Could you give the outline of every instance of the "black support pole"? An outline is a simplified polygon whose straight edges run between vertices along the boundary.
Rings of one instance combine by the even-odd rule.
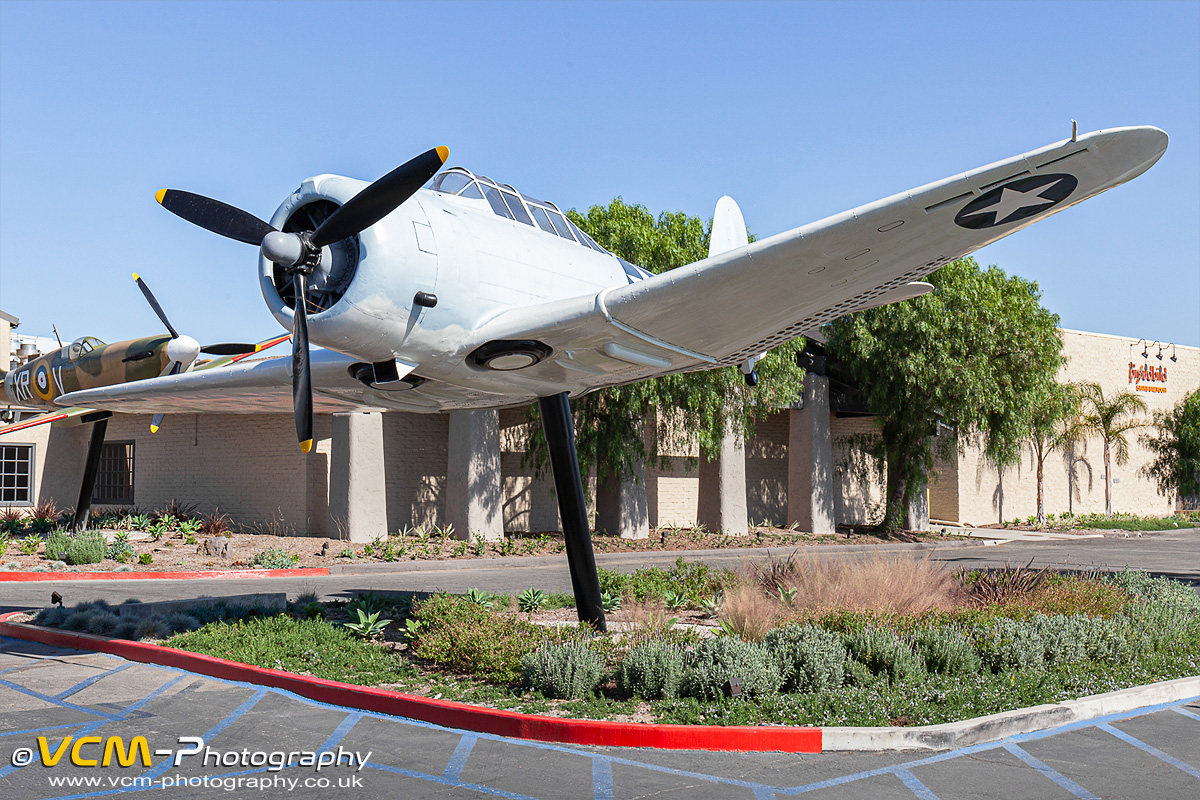
[[[73,529],[77,531],[86,530],[95,481],[98,473],[100,457],[105,438],[108,421],[107,418],[94,422],[86,462],[73,524]]]
[[[599,631],[606,631],[606,623],[588,523],[585,497],[579,469],[570,407],[566,392],[538,399],[543,427],[547,441],[564,534],[568,562],[579,620],[590,624]]]

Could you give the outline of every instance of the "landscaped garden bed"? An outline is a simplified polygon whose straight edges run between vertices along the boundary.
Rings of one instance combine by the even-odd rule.
[[[321,603],[313,596],[294,599],[289,615],[215,606],[159,620],[149,617],[132,628],[102,603],[41,611],[33,622],[93,633],[159,640],[167,646],[317,677],[530,713],[623,721],[698,724],[859,726],[936,724],[1200,674],[1200,598],[1190,586],[1140,573],[1081,574],[1019,568],[955,573],[933,562],[889,553],[830,561],[795,555],[734,573],[680,560],[671,570],[644,568],[630,575],[600,571],[611,632],[601,635],[569,623],[571,598],[530,589],[517,596],[365,594],[350,602]]]
[[[132,508],[119,513],[93,512],[87,531],[77,534],[66,531],[73,515],[46,503],[29,510],[13,508],[0,509],[0,571],[141,571],[177,571],[312,567],[450,559],[497,558],[561,554],[566,549],[561,532],[507,533],[502,541],[471,543],[454,538],[452,526],[407,528],[365,544],[293,534],[282,524],[240,526],[225,513],[202,514],[193,506],[174,504],[151,512]],[[877,544],[888,542],[945,541],[953,533],[907,533],[883,534],[845,529],[836,534],[816,535],[762,523],[745,536],[716,535],[703,529],[668,526],[652,529],[648,538],[633,540],[602,534],[592,536],[595,552],[681,551],[722,548],[818,546],[828,544]]]

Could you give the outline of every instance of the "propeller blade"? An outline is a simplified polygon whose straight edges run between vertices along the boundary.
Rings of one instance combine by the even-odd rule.
[[[223,236],[252,245],[259,246],[266,235],[275,230],[272,226],[245,211],[210,198],[180,190],[164,189],[156,193],[156,198],[163,207],[187,221]]]
[[[157,433],[166,413],[155,413],[150,423],[150,430],[152,434]],[[168,375],[178,375],[183,366],[181,362],[176,361]]]
[[[440,170],[448,157],[448,148],[443,146],[428,151],[412,159],[371,184],[338,209],[318,227],[311,237],[311,242],[314,247],[320,248],[358,233],[374,224],[404,202]]]
[[[256,344],[234,343],[219,343],[201,347],[201,352],[212,355],[224,356],[248,354],[258,352],[258,348]]]
[[[136,272],[132,274],[138,286],[156,314],[165,326],[170,334],[171,338],[178,338],[179,335],[169,321],[164,311],[149,288]]]
[[[294,416],[299,444],[303,452],[308,453],[312,449],[313,405],[307,323],[305,309],[306,284],[304,273],[296,272],[293,278],[295,294],[295,310],[293,340],[293,368],[292,372],[293,388]]]

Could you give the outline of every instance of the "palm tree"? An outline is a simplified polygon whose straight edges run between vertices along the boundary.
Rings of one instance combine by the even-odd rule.
[[[1047,457],[1056,450],[1067,451],[1074,447],[1082,436],[1082,423],[1079,413],[1080,399],[1078,386],[1051,383],[1048,387],[1046,396],[1036,403],[1031,415],[1029,431],[1026,438],[1032,449],[1036,465],[1037,522],[1039,527],[1044,527],[1046,523],[1044,496],[1044,464]]]
[[[1110,454],[1115,456],[1116,464],[1123,465],[1128,461],[1128,443],[1126,435],[1129,431],[1144,427],[1148,424],[1143,420],[1133,418],[1134,413],[1147,413],[1147,405],[1139,396],[1124,390],[1106,400],[1102,387],[1096,383],[1085,383],[1078,386],[1081,393],[1081,432],[1093,433],[1102,438],[1105,480],[1106,512],[1109,516],[1113,515],[1111,489],[1112,481]]]

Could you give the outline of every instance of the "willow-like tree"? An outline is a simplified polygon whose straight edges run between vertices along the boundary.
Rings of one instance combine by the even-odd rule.
[[[1187,395],[1169,411],[1156,411],[1154,415],[1155,433],[1142,435],[1139,440],[1155,454],[1155,459],[1140,470],[1142,474],[1155,480],[1160,494],[1194,502],[1200,500],[1200,389]]]
[[[697,441],[706,456],[716,452],[726,428],[743,434],[752,428],[755,415],[790,404],[799,394],[804,372],[796,363],[795,353],[803,346],[803,339],[775,347],[758,365],[760,385],[750,390],[737,367],[679,374],[598,390],[572,400],[578,456],[583,473],[594,466],[600,481],[631,474],[646,459],[645,422],[649,417],[657,420],[656,440],[660,445]],[[628,204],[620,196],[606,206],[593,206],[584,214],[569,210],[567,215],[605,249],[655,274],[707,258],[712,223],[680,212],[654,215],[641,204]],[[526,443],[527,457],[541,470],[548,461],[536,403],[528,411],[530,436]]]
[[[1127,391],[1120,391],[1106,398],[1102,387],[1097,383],[1080,383],[1082,429],[1084,433],[1097,435],[1102,439],[1105,486],[1106,512],[1109,516],[1113,515],[1111,462],[1122,465],[1128,462],[1129,454],[1128,433],[1147,426],[1146,420],[1134,416],[1148,412],[1146,403],[1135,394]]]
[[[887,487],[883,529],[893,531],[902,525],[905,508],[926,486],[937,457],[950,457],[962,438],[981,439],[986,456],[1001,469],[1018,462],[1029,427],[1032,405],[1047,392],[1062,362],[1058,317],[1042,307],[1037,284],[1006,273],[994,265],[984,270],[968,257],[948,264],[929,277],[936,290],[919,298],[853,314],[832,322],[827,328],[829,351],[837,374],[864,392],[879,434],[872,447],[874,455],[886,465]],[[950,427],[935,437],[940,421]]]

